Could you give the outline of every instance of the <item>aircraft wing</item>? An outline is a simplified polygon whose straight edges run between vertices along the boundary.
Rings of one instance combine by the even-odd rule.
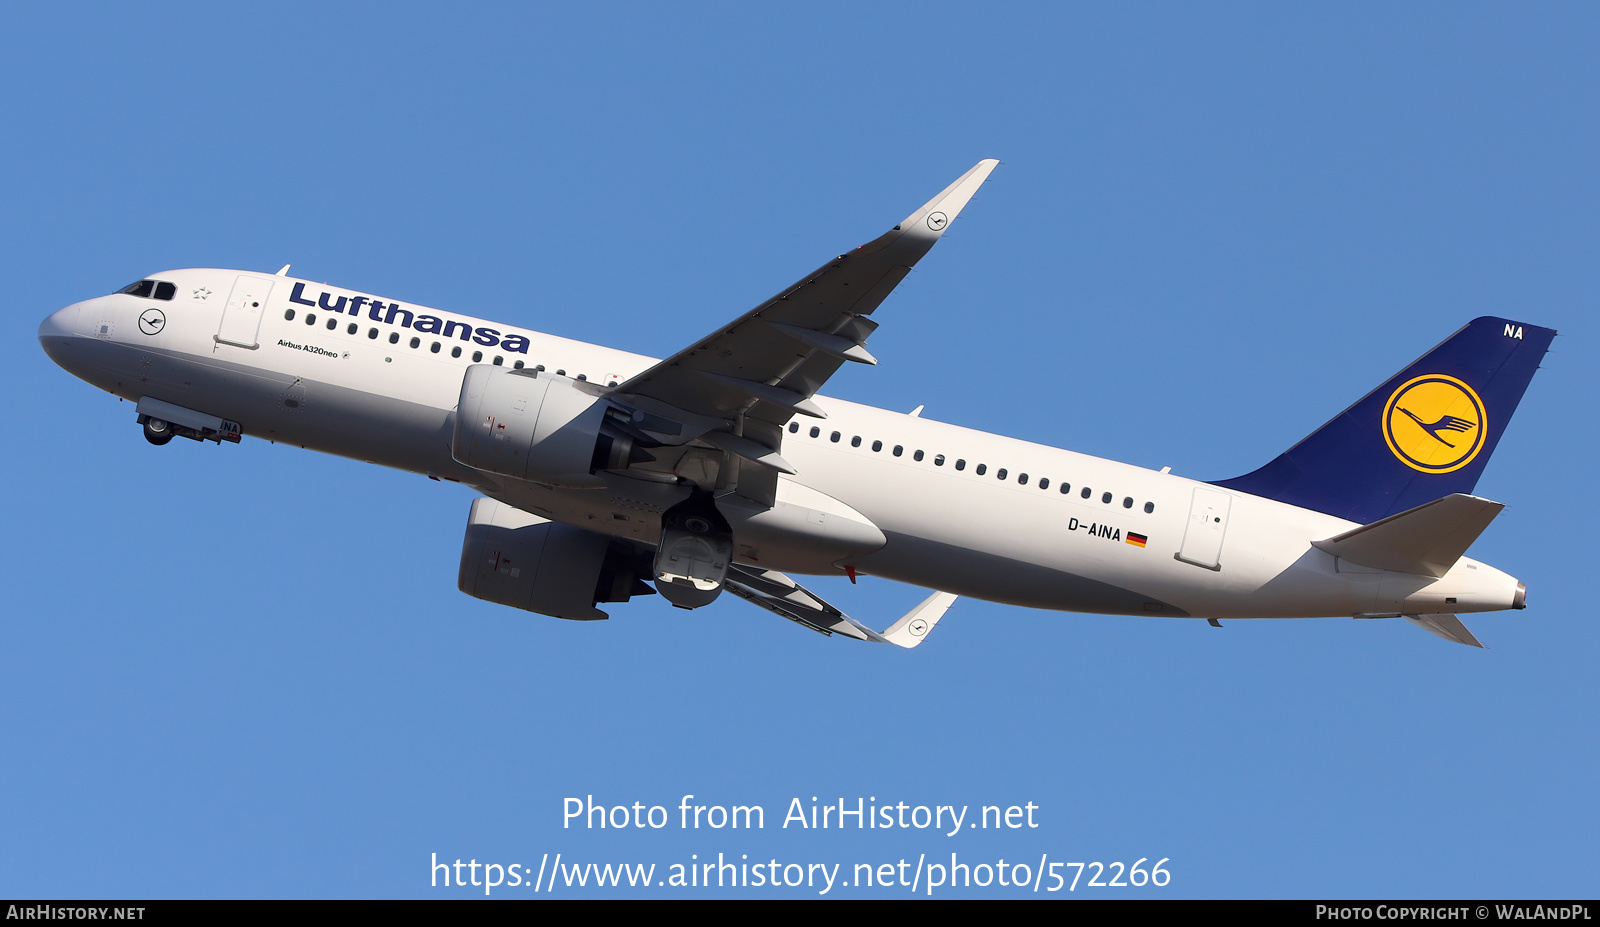
[[[954,594],[936,591],[884,631],[880,633],[853,619],[784,574],[759,567],[737,564],[730,568],[726,582],[727,590],[769,611],[828,636],[838,633],[860,640],[892,644],[909,650],[921,643],[956,599]]]
[[[886,234],[830,261],[728,325],[615,387],[610,396],[651,414],[686,423],[709,435],[704,442],[727,455],[728,462],[744,468],[736,481],[738,492],[770,505],[778,471],[793,472],[778,454],[783,426],[795,413],[820,418],[826,416],[810,399],[845,361],[876,363],[863,344],[878,324],[867,318],[945,231],[999,162],[983,160]],[[732,488],[724,476],[723,490]]]

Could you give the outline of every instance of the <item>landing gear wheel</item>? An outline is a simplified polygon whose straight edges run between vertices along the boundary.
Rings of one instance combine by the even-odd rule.
[[[154,418],[148,418],[144,424],[144,436],[149,443],[158,446],[164,445],[171,441],[174,435],[171,425],[166,421]]]
[[[674,606],[689,609],[700,607],[715,600],[722,590],[732,555],[732,531],[726,520],[718,510],[711,493],[698,492],[662,513],[662,532],[653,563],[657,591]]]

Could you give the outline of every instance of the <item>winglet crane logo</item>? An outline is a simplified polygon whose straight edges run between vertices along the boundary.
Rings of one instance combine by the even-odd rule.
[[[1456,378],[1440,374],[1431,374],[1413,378],[1402,385],[1388,398],[1383,417],[1384,435],[1389,448],[1406,465],[1421,472],[1440,474],[1460,469],[1472,461],[1485,442],[1486,418],[1483,402],[1471,387]]]

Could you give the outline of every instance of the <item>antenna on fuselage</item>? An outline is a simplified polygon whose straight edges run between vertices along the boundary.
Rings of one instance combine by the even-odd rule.
[[[275,275],[278,276],[287,276],[289,270],[291,265],[286,263],[283,267],[278,270]]]

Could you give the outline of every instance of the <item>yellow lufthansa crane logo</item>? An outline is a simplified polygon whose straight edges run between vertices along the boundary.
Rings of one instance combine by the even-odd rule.
[[[1383,414],[1384,435],[1389,449],[1407,466],[1424,473],[1447,473],[1463,467],[1472,461],[1483,445],[1486,429],[1486,415],[1482,400],[1470,386],[1456,378],[1440,374],[1415,377],[1402,385],[1389,398]]]

